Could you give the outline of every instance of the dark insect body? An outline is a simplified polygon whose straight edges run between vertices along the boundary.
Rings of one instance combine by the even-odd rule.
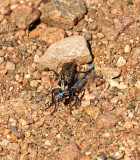
[[[64,66],[59,74],[58,78],[59,82],[58,83],[62,90],[65,91],[63,90],[68,90],[74,82],[76,78],[75,79],[76,64],[75,62],[71,63],[68,63]]]
[[[47,109],[51,107],[53,103],[55,103],[55,107],[53,113],[52,111],[52,115],[57,109],[57,106],[59,106],[59,102],[61,102],[65,96],[65,98],[68,98],[69,102],[69,106],[70,112],[71,114],[72,109],[71,102],[75,97],[75,101],[74,105],[77,107],[78,104],[80,107],[81,101],[78,97],[80,93],[81,93],[83,88],[86,84],[87,82],[86,77],[91,71],[94,67],[93,65],[91,66],[87,72],[85,72],[84,76],[78,80],[77,79],[77,73],[75,71],[76,65],[74,61],[73,63],[69,63],[64,66],[58,77],[59,81],[59,83],[58,83],[61,88],[56,88],[52,90],[52,100],[51,104],[47,107]]]

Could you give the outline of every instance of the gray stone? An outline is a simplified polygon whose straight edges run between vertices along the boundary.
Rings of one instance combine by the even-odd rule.
[[[89,50],[88,47],[87,43],[84,37],[82,36],[73,36],[71,37],[65,38],[54,43],[49,47],[43,56],[39,59],[38,63],[42,65],[44,69],[47,68],[52,69],[56,71],[58,71],[58,69],[63,67],[65,63],[71,62],[74,61],[77,63],[75,64],[83,64],[88,63],[92,61],[92,58]]]
[[[42,14],[40,18],[42,22],[46,23],[50,26],[53,26],[65,29],[70,29],[81,19],[82,19],[86,12],[86,8],[83,1],[79,0],[54,0],[46,4],[42,4],[41,9]]]

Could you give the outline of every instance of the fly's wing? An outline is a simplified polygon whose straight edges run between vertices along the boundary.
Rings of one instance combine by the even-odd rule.
[[[67,89],[68,89],[71,84],[73,83],[75,74],[76,63],[74,62],[70,62],[72,63],[68,63],[64,65],[60,73],[59,74],[58,80],[59,78],[59,84],[62,88]]]

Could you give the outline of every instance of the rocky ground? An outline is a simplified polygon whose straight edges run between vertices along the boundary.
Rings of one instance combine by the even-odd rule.
[[[140,69],[140,0],[95,0],[35,0],[5,0],[0,2],[0,160],[55,160],[59,159],[64,160],[138,160],[140,159]],[[46,110],[47,103],[51,101],[51,89],[57,87],[58,80],[54,71],[59,72],[65,63],[75,61],[82,71],[87,71],[91,64],[94,64],[95,68],[87,78],[88,82],[85,88],[85,96],[83,97],[81,106],[77,109],[73,106],[72,114],[70,115],[68,106],[62,102],[58,108],[57,112],[51,115],[54,106]]]

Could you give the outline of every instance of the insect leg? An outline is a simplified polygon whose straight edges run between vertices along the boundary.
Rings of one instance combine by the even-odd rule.
[[[55,103],[55,94],[58,94],[62,92],[62,89],[60,88],[54,88],[56,89],[52,89],[52,100],[48,107],[46,109],[50,108],[52,105],[54,101]]]

